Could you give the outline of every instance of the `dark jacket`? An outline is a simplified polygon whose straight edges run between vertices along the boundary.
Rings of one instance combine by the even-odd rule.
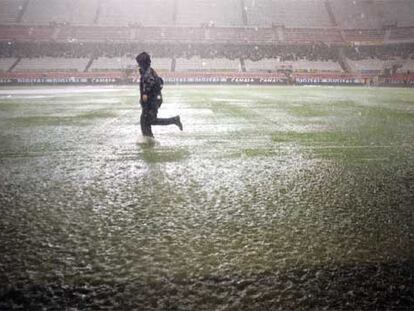
[[[147,106],[149,107],[155,104],[157,110],[162,103],[162,96],[161,92],[163,85],[163,80],[158,75],[155,70],[150,67],[148,69],[140,71],[141,76],[140,77],[140,88],[141,98],[140,102],[143,107]],[[148,101],[144,104],[142,100],[143,95],[148,95]]]

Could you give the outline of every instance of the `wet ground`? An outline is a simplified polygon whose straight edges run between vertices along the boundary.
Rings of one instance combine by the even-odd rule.
[[[154,128],[155,142],[146,142],[140,135],[137,87],[69,87],[0,89],[0,310],[133,310],[413,310],[414,304],[414,90],[403,89],[313,87],[212,87],[186,87],[166,86],[160,118],[181,114],[185,130],[181,132],[174,126]]]

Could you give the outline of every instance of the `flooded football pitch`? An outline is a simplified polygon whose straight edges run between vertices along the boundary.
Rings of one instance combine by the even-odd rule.
[[[153,128],[156,141],[148,142],[140,136],[138,87],[33,87],[0,89],[0,310],[324,310],[412,310],[414,306],[414,90],[391,88],[208,86],[166,86],[159,117],[167,117],[180,114],[184,127],[183,133],[173,126]]]

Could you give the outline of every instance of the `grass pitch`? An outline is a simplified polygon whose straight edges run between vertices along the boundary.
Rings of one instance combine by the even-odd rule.
[[[359,291],[364,287],[356,278],[369,275],[372,266],[400,267],[414,259],[414,91],[409,89],[354,88],[338,87],[166,86],[159,117],[181,114],[184,133],[173,126],[152,128],[156,138],[155,144],[147,144],[140,135],[138,93],[137,87],[68,87],[0,89],[0,235],[2,300],[5,307],[38,307],[45,303],[32,286],[59,291],[46,305],[93,307],[104,305],[127,308],[166,309],[167,304],[181,310],[223,308],[239,310],[278,306],[284,308],[339,307],[341,303],[372,308],[399,305],[412,306],[413,291],[400,291],[409,281],[372,273],[372,281],[379,298]],[[344,285],[338,280],[329,286],[339,286],[337,293],[320,300],[313,294],[316,287],[330,279],[338,267],[347,267]],[[301,274],[299,278],[278,278],[274,275],[289,275],[293,271],[315,271]],[[101,300],[95,297],[103,284],[112,290]],[[10,288],[20,293],[20,303],[10,295]],[[270,288],[263,280],[263,276],[275,278]],[[396,290],[395,295],[385,294],[389,285]],[[83,287],[86,299],[76,298]],[[234,286],[223,285],[227,279],[235,281]],[[323,282],[319,280],[320,275],[331,271]],[[377,287],[384,283],[384,296]],[[259,295],[263,293],[274,293],[268,298]],[[73,300],[66,298],[68,287]],[[237,283],[251,281],[239,288]],[[259,300],[268,303],[256,307]],[[342,295],[343,285],[349,295]],[[192,288],[199,283],[200,292]],[[115,284],[123,284],[123,291]]]

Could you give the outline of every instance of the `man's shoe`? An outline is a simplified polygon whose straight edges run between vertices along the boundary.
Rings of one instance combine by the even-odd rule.
[[[180,120],[180,116],[177,116],[176,119],[176,125],[178,126],[181,131],[183,131],[183,126]]]

